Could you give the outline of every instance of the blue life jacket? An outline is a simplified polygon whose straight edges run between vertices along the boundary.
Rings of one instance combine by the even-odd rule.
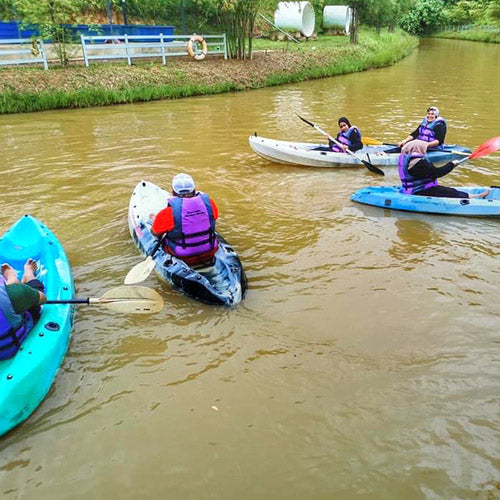
[[[337,141],[348,147],[349,149],[352,145],[351,135],[357,130],[361,136],[361,134],[355,126],[352,126],[345,132],[342,131],[337,134]],[[334,143],[331,147],[331,150],[337,152],[343,152],[341,147]]]
[[[22,343],[33,326],[33,322],[31,314],[27,312],[18,315],[14,310],[6,289],[6,283],[4,277],[0,275],[0,360],[4,360],[13,357],[18,351]]]
[[[440,122],[444,122],[446,125],[444,118],[438,117],[433,121],[429,123],[425,117],[422,121],[419,127],[418,131],[418,135],[417,139],[429,142],[436,140],[436,137],[434,131],[435,126]],[[441,149],[443,148],[443,144],[441,144],[436,147]]]
[[[409,174],[408,167],[410,160],[417,158],[424,158],[424,155],[414,153],[412,154],[400,154],[398,162],[398,172],[402,183],[403,193],[409,194],[413,194],[424,189],[430,188],[438,185],[437,180],[432,178],[426,179],[417,179]]]
[[[194,197],[174,197],[170,198],[168,205],[172,208],[174,221],[174,230],[167,232],[167,245],[174,255],[181,257],[189,257],[206,253],[212,251],[217,248],[218,244],[215,232],[215,220],[209,196],[203,193],[198,192]]]

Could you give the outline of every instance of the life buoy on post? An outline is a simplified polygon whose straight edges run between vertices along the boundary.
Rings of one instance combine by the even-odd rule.
[[[203,60],[207,54],[207,44],[205,40],[201,36],[197,35],[190,36],[187,46],[188,55],[196,60]],[[195,44],[201,44],[201,50],[195,50]]]

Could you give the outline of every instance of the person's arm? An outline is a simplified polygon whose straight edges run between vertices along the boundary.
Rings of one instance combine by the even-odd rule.
[[[349,149],[353,152],[357,151],[363,148],[363,144],[362,142],[361,135],[358,129],[357,128],[353,130],[353,131],[350,138],[351,142],[351,146]]]
[[[398,146],[401,147],[408,142],[409,142],[416,139],[418,137],[419,133],[419,127],[421,126],[419,126],[402,141],[398,143]]]
[[[160,211],[156,216],[153,222],[151,231],[154,237],[160,237],[163,233],[171,231],[174,227],[174,221],[172,209],[169,205],[168,207]]]
[[[45,294],[26,284],[19,283],[15,283],[6,286],[7,293],[12,304],[14,310],[17,314],[21,314],[30,309],[39,305],[43,304],[47,301]]]
[[[435,125],[434,130],[434,134],[436,138],[437,139],[431,142],[430,142],[428,147],[436,147],[444,143],[445,138],[447,129],[446,128],[446,124],[444,121],[440,121]]]
[[[443,166],[439,167],[435,167],[432,163],[425,159],[421,159],[414,165],[408,170],[409,174],[413,177],[417,179],[428,179],[426,178],[436,179],[444,176],[451,172],[455,168],[456,164],[455,162],[449,162]]]

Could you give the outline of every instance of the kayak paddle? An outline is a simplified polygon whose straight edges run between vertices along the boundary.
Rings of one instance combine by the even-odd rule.
[[[482,157],[490,154],[500,149],[500,136],[498,136],[490,139],[479,146],[469,155],[462,159],[457,162],[456,166],[470,159],[474,159]]]
[[[153,250],[149,253],[146,259],[133,267],[128,273],[125,278],[124,282],[126,285],[138,283],[144,281],[151,273],[155,266],[155,261],[152,259],[160,247],[166,237],[166,232],[158,240]]]
[[[370,171],[379,175],[385,175],[383,171],[369,162],[363,159],[351,151],[346,147],[346,152],[355,158],[363,164]],[[298,117],[307,124],[311,126],[330,140],[339,146],[344,146],[329,134],[313,123],[309,121],[297,114]]]
[[[147,314],[160,312],[163,308],[164,304],[162,297],[154,290],[150,288],[141,286],[121,286],[108,291],[98,298],[94,298],[59,300],[47,300],[45,304],[92,304],[101,305],[116,312],[138,314]]]

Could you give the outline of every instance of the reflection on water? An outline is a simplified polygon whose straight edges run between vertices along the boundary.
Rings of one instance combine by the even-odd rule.
[[[282,166],[256,157],[247,145],[250,133],[287,140],[323,141],[322,136],[295,117],[297,112],[334,133],[338,116],[347,116],[368,136],[393,143],[415,128],[428,104],[436,104],[448,121],[450,142],[474,147],[500,131],[500,118],[494,106],[494,89],[500,79],[499,46],[424,39],[421,49],[391,68],[251,92],[103,108],[5,116],[0,120],[0,144],[5,177],[0,224],[4,230],[26,211],[42,219],[61,239],[72,263],[78,296],[98,296],[118,284],[140,259],[127,231],[126,214],[132,190],[141,177],[168,188],[173,174],[187,170],[220,208],[219,230],[239,252],[250,280],[247,299],[236,309],[222,309],[190,301],[153,275],[144,283],[159,290],[166,302],[164,312],[150,317],[124,316],[88,306],[79,307],[70,349],[48,397],[27,423],[0,440],[0,490],[6,500],[77,498],[268,498],[382,498],[386,499],[493,498],[498,488],[498,383],[499,253],[498,222],[401,213],[353,204],[348,196],[362,186],[398,183],[396,169],[386,169],[386,178],[375,177],[362,167],[342,170]],[[444,184],[498,185],[498,154],[465,164],[444,179]]]

